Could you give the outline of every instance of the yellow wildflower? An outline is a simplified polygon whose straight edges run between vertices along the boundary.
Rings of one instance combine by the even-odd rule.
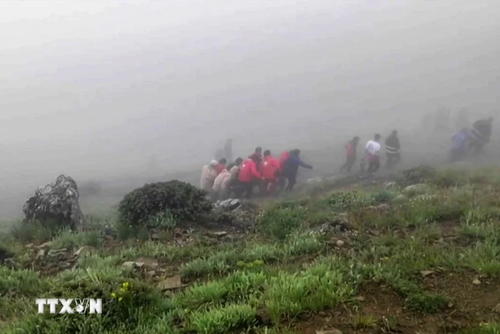
[[[114,298],[116,298],[116,293],[112,292],[114,293],[111,293],[111,297]]]
[[[117,300],[122,301],[123,297],[119,297],[119,299]]]

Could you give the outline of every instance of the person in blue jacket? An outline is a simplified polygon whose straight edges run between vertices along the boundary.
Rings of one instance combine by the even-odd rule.
[[[453,135],[452,139],[452,143],[450,159],[451,162],[455,162],[458,161],[463,160],[467,152],[468,132],[469,131],[465,128]]]
[[[305,168],[309,169],[313,169],[313,167],[303,162],[300,158],[300,150],[294,149],[289,152],[289,157],[285,162],[283,166],[282,175],[288,179],[288,184],[285,190],[287,191],[291,191],[296,183],[297,174],[299,166]]]

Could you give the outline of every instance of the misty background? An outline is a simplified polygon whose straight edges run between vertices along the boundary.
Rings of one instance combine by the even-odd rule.
[[[423,115],[447,107],[452,113],[465,106],[472,115],[470,121],[489,115],[498,115],[500,76],[498,61],[500,54],[500,2],[492,0],[464,1],[221,1],[0,1],[0,141],[2,156],[0,167],[0,218],[20,217],[23,201],[38,187],[54,181],[59,174],[71,175],[79,184],[92,179],[124,192],[149,180],[163,181],[178,172],[189,171],[197,181],[201,167],[213,158],[215,150],[231,136],[235,155],[247,157],[257,145],[271,149],[276,156],[284,149],[299,147],[316,168],[314,156],[322,157],[320,172],[332,171],[343,162],[343,146],[353,135],[361,135],[363,144],[377,131],[387,136],[394,127],[399,130],[403,145],[419,146],[420,152],[444,155],[421,133],[420,122]]]

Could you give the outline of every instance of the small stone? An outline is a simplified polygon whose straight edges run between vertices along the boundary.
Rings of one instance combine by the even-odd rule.
[[[33,243],[29,243],[24,246],[27,248],[31,248],[35,245]]]
[[[356,296],[358,297],[354,297],[353,300],[361,302],[364,302],[365,300],[366,299],[362,296]]]
[[[46,253],[45,250],[41,249],[40,249],[37,254],[37,258],[39,258],[44,257]]]
[[[142,263],[143,265],[152,269],[156,269],[158,267],[158,263],[156,259],[148,257],[141,257],[137,259],[136,258],[135,263]]]
[[[339,248],[344,246],[345,242],[342,240],[337,240],[336,244],[337,248],[338,246]]]
[[[472,284],[477,285],[481,285],[481,281],[480,280],[476,278],[476,279],[473,280]]]
[[[211,232],[210,234],[216,237],[222,237],[228,234],[227,233],[226,231],[219,231],[217,232]]]
[[[158,287],[162,290],[170,290],[182,288],[184,286],[182,283],[181,278],[179,275],[175,275],[177,276],[170,277],[158,283]]]
[[[332,329],[330,330],[316,330],[316,334],[342,334],[342,331],[341,331],[337,329]]]
[[[326,312],[322,311],[321,311],[317,314],[319,314],[319,316],[325,317],[326,316]]]
[[[84,257],[95,253],[97,249],[91,246],[84,246],[82,247],[74,253],[75,256],[79,256]]]
[[[52,246],[52,241],[47,241],[49,242],[46,242],[42,244],[39,246],[37,247],[40,248],[47,248]]]
[[[137,262],[129,261],[122,264],[122,266],[126,268],[132,268],[136,267],[140,268],[144,266],[144,263],[140,262]]]
[[[447,304],[448,308],[453,308],[454,304],[450,302],[449,304],[448,302],[448,306]]]
[[[429,270],[425,270],[420,272],[423,277],[426,277],[430,275],[434,274],[434,271]]]

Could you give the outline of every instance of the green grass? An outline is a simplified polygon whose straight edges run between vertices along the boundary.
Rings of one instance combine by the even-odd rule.
[[[436,170],[421,168],[402,175],[398,187],[370,186],[335,192],[332,184],[312,185],[282,200],[274,200],[264,204],[256,220],[255,229],[239,241],[210,243],[202,235],[192,234],[194,241],[182,246],[149,240],[148,230],[128,231],[126,226],[117,225],[120,239],[113,248],[106,248],[101,231],[76,233],[43,226],[36,222],[25,224],[18,222],[0,238],[0,246],[15,254],[13,262],[0,267],[0,332],[8,334],[21,333],[137,333],[248,333],[285,334],[300,333],[304,317],[314,320],[326,311],[330,314],[347,311],[348,318],[344,325],[355,331],[386,331],[398,321],[399,314],[384,314],[383,304],[372,304],[378,288],[383,288],[403,306],[404,316],[425,322],[431,314],[447,323],[445,310],[453,298],[454,290],[444,284],[433,284],[452,274],[468,288],[461,294],[476,293],[470,277],[481,274],[481,281],[496,280],[500,275],[500,170]],[[83,245],[98,248],[94,254],[78,259],[75,268],[48,275],[30,269],[38,249],[24,247],[28,242],[37,244],[52,240],[51,249],[65,248],[71,253]],[[103,298],[106,302],[104,315],[95,317],[83,316],[37,315],[34,299],[43,296],[58,298]],[[142,271],[121,266],[124,261],[134,261],[140,257],[154,258],[165,271],[157,278],[145,277]],[[340,217],[347,220],[357,230],[341,235],[309,233],[312,227],[335,221]],[[466,305],[458,305],[471,321],[465,333],[500,333],[500,327],[495,322],[480,326],[475,309],[469,310]],[[157,281],[179,273],[187,286],[183,289],[165,292],[158,288]],[[149,222],[168,230],[176,224],[168,215]],[[402,195],[405,186],[423,182],[426,191]],[[422,270],[432,270],[436,274],[422,278]],[[120,292],[124,282],[130,283],[130,290]],[[115,292],[124,298],[119,303],[112,297]],[[337,239],[347,240],[344,246],[336,247]],[[113,213],[100,212],[100,216],[114,217]],[[364,302],[355,301],[362,291]],[[97,218],[96,227],[105,222]],[[490,314],[491,310],[481,309],[483,314]],[[381,308],[370,314],[374,305]],[[375,209],[383,203],[384,210]]]

